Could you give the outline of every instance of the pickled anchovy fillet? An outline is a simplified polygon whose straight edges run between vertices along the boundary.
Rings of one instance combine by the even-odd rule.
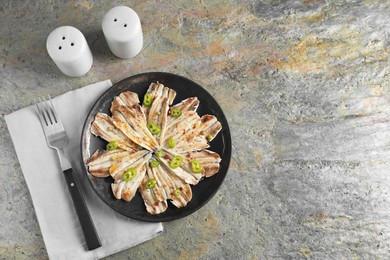
[[[115,126],[111,118],[107,114],[101,113],[97,113],[93,122],[91,126],[91,133],[102,138],[108,142],[117,141],[120,148],[132,151],[138,147],[138,145],[130,139],[120,130]]]
[[[133,152],[121,149],[117,149],[110,151],[106,150],[102,151],[97,150],[89,159],[87,162],[87,164],[89,171],[93,176],[98,177],[105,177],[110,176],[109,170],[112,166],[115,163],[119,163],[121,159],[127,158],[127,157],[132,155]]]
[[[196,112],[186,112],[183,114],[178,118],[174,122],[167,126],[167,134],[166,132],[164,143],[162,143],[162,147],[167,147],[166,142],[171,138],[175,140],[178,144],[179,139],[183,138],[183,136],[185,136],[195,128],[198,126],[196,125],[200,123],[200,118],[197,114]]]
[[[157,184],[152,188],[147,188],[146,185],[149,180],[154,179],[157,181],[154,171],[154,168],[151,168],[148,164],[146,167],[146,174],[140,186],[139,185],[139,190],[144,201],[147,211],[151,214],[159,214],[163,212],[167,209],[168,204],[167,203],[167,196],[164,189],[161,185]]]
[[[181,179],[185,182],[192,185],[196,185],[199,182],[200,178],[196,178],[194,175],[186,171],[180,167],[174,169],[170,167],[170,164],[168,160],[163,158],[158,158],[159,161],[163,168],[168,174],[172,174],[175,175]]]
[[[173,101],[176,96],[176,92],[173,90],[169,88],[164,86],[164,85],[157,82],[158,83],[151,83],[147,91],[151,96],[152,100],[152,105],[157,100],[162,100],[163,98],[167,98],[168,100],[168,105],[171,105]],[[152,107],[143,105],[143,108],[145,112],[145,114],[148,118],[150,108]]]
[[[163,201],[167,200],[167,197],[165,191],[161,185],[156,185],[153,189],[157,200],[159,201]],[[157,182],[157,177],[156,175],[155,168],[152,168],[148,163],[147,168],[147,176],[145,176],[149,179],[156,179]],[[158,181],[157,183],[159,184]]]
[[[145,176],[139,188],[140,193],[143,199],[147,212],[151,214],[159,214],[165,212],[168,206],[168,204],[166,200],[162,201],[156,200],[154,193],[152,189],[150,189],[142,188],[146,185],[147,179]]]
[[[187,170],[188,171],[192,171],[191,166],[191,162],[195,160],[197,160],[200,164],[202,168],[202,172],[198,174],[206,177],[210,177],[217,173],[219,171],[221,159],[219,155],[219,154],[216,153],[212,151],[204,149],[205,150],[190,152],[184,155],[184,159],[183,168]]]
[[[169,110],[168,102],[168,98],[157,97],[155,101],[153,103],[149,111],[147,122],[150,123],[154,123],[159,126],[161,130],[160,134],[157,135],[156,138],[159,144],[161,144],[161,141],[165,139],[164,138],[166,130],[167,118],[168,108]]]
[[[183,112],[192,111],[196,111],[200,103],[200,102],[197,97],[190,97],[186,99],[185,99],[179,103],[176,104],[171,107],[171,109],[179,109]]]
[[[145,165],[151,156],[151,154],[147,154],[149,155],[143,157],[143,159],[139,160],[135,163],[130,165],[126,168],[125,167],[124,171],[132,167],[136,167],[137,173],[133,179],[127,181],[123,179],[123,172],[119,175],[117,179],[115,179],[115,182],[111,184],[111,186],[114,196],[118,199],[122,199],[126,201],[131,201],[131,200],[134,196],[144,177],[146,172],[146,165]]]
[[[166,198],[172,202],[178,208],[186,206],[189,201],[191,200],[192,196],[192,191],[190,185],[174,174],[171,174],[164,169],[161,165],[151,169],[153,176],[156,180],[158,185],[164,189]],[[180,191],[178,195],[178,190]]]
[[[121,130],[125,135],[139,145],[151,151],[157,146],[157,141],[152,137],[150,132],[145,125],[139,123],[139,122],[136,118],[132,118],[128,108],[124,106],[119,106],[114,112],[113,110],[112,120],[115,126]]]
[[[120,94],[119,97],[126,106],[131,107],[135,105],[139,105],[140,101],[139,102],[138,94],[129,91],[125,91]]]
[[[210,138],[207,140],[209,141],[213,140],[218,133],[222,130],[222,126],[215,116],[211,115],[205,115],[200,118],[201,123],[199,126],[198,130],[201,136],[206,137],[207,139],[208,135]]]
[[[123,174],[124,176],[125,171],[133,167],[137,168],[143,166],[141,165],[145,165],[152,155],[149,151],[143,150],[130,156],[119,163],[118,164],[114,164],[112,168],[109,169],[111,177],[115,180],[119,180],[123,179]]]
[[[150,151],[144,150],[140,150],[125,157],[118,159],[120,160],[115,160],[109,169],[109,175],[116,180],[117,179],[122,178],[124,171],[131,166],[141,160],[143,165],[146,162],[142,160],[145,160],[144,157],[150,154]]]

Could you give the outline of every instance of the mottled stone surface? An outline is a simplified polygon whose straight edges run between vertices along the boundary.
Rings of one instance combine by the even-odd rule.
[[[165,224],[165,232],[157,238],[106,259],[220,259],[390,259],[390,102],[389,65],[390,2],[385,0],[350,0],[346,1],[308,0],[156,1],[34,1],[2,1],[0,6],[0,142],[2,149],[0,156],[0,259],[46,259],[47,255],[31,201],[3,116],[33,103],[35,98],[48,94],[55,96],[91,83],[109,78],[114,82],[134,74],[150,71],[167,71],[193,79],[213,94],[224,110],[231,128],[233,143],[232,163],[225,182],[214,198],[204,207],[189,217]],[[94,55],[94,65],[88,74],[80,78],[69,78],[60,73],[46,53],[45,42],[50,31],[61,25],[73,25],[85,34]],[[101,20],[106,11],[121,3],[135,9],[140,16],[144,31],[145,48],[136,58],[121,61],[109,52],[100,28]]]

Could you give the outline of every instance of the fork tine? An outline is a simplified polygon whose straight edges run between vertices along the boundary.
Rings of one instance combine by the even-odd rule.
[[[43,98],[43,102],[42,102],[44,110],[44,115],[48,124],[48,125],[52,125],[55,123],[55,119],[54,121],[52,113],[52,109],[49,105],[49,100],[48,102],[44,96]]]
[[[42,99],[40,98],[39,98],[37,103],[36,101],[36,106],[38,111],[38,115],[41,123],[43,127],[47,126],[49,125],[47,120],[45,116],[45,113],[43,109]]]
[[[47,104],[51,113],[53,116],[54,122],[57,123],[61,123],[59,118],[57,114],[51,99],[50,95],[49,94]]]
[[[46,126],[57,125],[59,122],[58,126],[62,126],[62,125],[58,116],[55,109],[50,96],[46,97],[48,98],[42,97],[39,98],[39,103],[36,104],[40,115],[40,119],[42,120],[43,119],[46,125]]]

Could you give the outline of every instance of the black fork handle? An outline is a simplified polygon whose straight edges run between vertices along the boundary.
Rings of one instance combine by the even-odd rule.
[[[70,191],[74,206],[83,232],[88,250],[92,250],[97,248],[101,246],[101,243],[88,209],[83,196],[80,190],[78,183],[76,179],[72,168],[63,171],[69,191]]]

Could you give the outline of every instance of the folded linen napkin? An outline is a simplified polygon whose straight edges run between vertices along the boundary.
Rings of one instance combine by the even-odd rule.
[[[163,228],[161,223],[146,223],[129,219],[115,212],[97,197],[86,177],[82,172],[80,145],[82,127],[87,114],[97,98],[112,85],[110,79],[69,92],[53,99],[53,103],[70,139],[65,151],[72,165],[102,244],[102,246],[92,251],[87,251],[84,237],[58,160],[56,152],[48,147],[37,114],[35,105],[19,110],[4,117],[14,144],[15,148],[33,203],[48,255],[52,259],[95,259],[107,256],[136,245],[153,238],[162,232]]]

